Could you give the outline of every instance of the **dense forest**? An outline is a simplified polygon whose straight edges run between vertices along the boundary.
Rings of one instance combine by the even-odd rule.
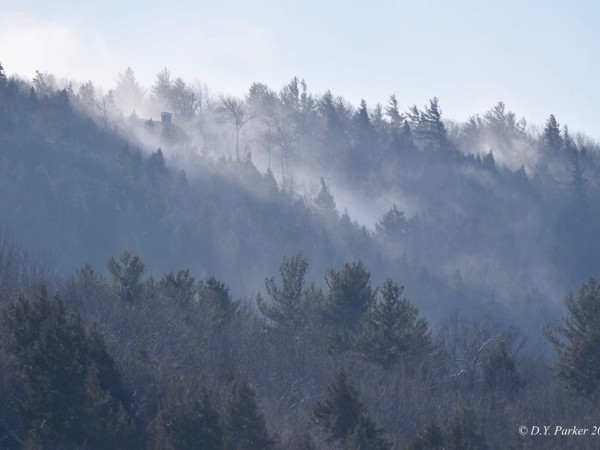
[[[600,264],[600,245],[593,231],[599,229],[600,148],[596,142],[559,124],[552,114],[541,129],[527,124],[501,102],[461,123],[443,119],[439,100],[434,97],[423,106],[400,106],[400,94],[370,108],[364,100],[357,106],[330,92],[311,94],[304,80],[295,77],[278,91],[254,82],[244,98],[211,94],[206,85],[188,83],[163,69],[149,89],[142,87],[129,67],[110,91],[38,71],[32,81],[9,75],[0,68],[0,448],[311,449],[325,448],[378,449],[594,448],[600,366],[600,287],[593,278]],[[586,437],[564,437],[557,426],[589,428]],[[535,427],[552,426],[547,436],[532,436]]]

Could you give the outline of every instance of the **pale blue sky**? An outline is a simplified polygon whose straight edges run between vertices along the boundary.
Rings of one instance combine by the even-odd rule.
[[[600,46],[600,3],[592,1],[374,1],[295,1],[185,1],[129,0],[96,2],[31,0],[0,0],[0,60],[8,72],[33,76],[36,69],[111,87],[118,73],[130,65],[142,83],[149,87],[156,73],[165,66],[188,81],[202,81],[214,92],[244,94],[253,81],[264,82],[277,90],[295,75],[305,78],[311,91],[322,94],[327,88],[355,103],[364,97],[371,107],[396,93],[401,106],[424,105],[430,97],[439,96],[445,117],[463,121],[471,114],[484,112],[501,99],[519,116],[525,116],[530,122],[542,124],[551,112],[571,128],[600,139],[600,92],[598,81]]]

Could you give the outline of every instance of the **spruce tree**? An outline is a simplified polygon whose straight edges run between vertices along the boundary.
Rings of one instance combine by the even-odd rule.
[[[323,177],[320,178],[321,188],[315,200],[315,205],[318,211],[326,217],[329,218],[337,218],[337,214],[336,205],[334,198],[329,189]]]
[[[546,150],[553,154],[558,154],[562,147],[562,140],[559,125],[554,115],[552,113],[547,121],[543,132],[542,139],[544,146]]]
[[[265,420],[257,405],[255,394],[246,382],[239,382],[234,384],[232,396],[227,406],[223,419],[225,446],[225,450],[252,450],[259,449],[266,450],[274,447],[274,441],[268,433]]]

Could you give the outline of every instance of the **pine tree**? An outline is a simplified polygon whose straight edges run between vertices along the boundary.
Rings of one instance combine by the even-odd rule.
[[[553,345],[558,357],[558,363],[556,369],[556,374],[559,380],[568,390],[585,395],[589,395],[597,391],[600,381],[600,326],[600,288],[596,280],[592,278],[581,286],[577,296],[570,295],[565,300],[568,316],[563,319],[563,325],[556,327],[545,327],[544,332],[546,337]]]
[[[113,258],[109,260],[107,267],[112,276],[113,286],[120,298],[124,301],[132,303],[138,300],[141,295],[143,287],[142,278],[145,272],[145,266],[140,257],[129,251],[125,251],[118,262]]]
[[[422,113],[421,111],[418,132],[418,137],[425,142],[426,145],[430,145],[435,150],[439,150],[442,146],[446,144],[447,138],[447,133],[441,118],[442,114],[438,98],[435,97],[429,101],[429,104]]]
[[[389,239],[396,240],[401,239],[407,231],[408,223],[404,212],[398,210],[397,206],[393,204],[391,209],[376,223],[376,232],[381,235],[382,235]]]
[[[410,126],[411,130],[414,135],[418,135],[421,121],[421,113],[416,105],[412,105],[408,110],[406,114],[407,119],[406,123]]]
[[[192,302],[194,297],[194,292],[195,278],[190,275],[189,269],[179,271],[176,273],[171,272],[167,274],[165,274],[159,282],[159,287],[161,290],[167,297],[183,304],[188,304]]]
[[[270,437],[266,427],[264,416],[259,410],[256,400],[256,396],[247,383],[243,382],[234,383],[233,393],[225,411],[223,419],[225,437],[225,450],[250,450],[261,449],[266,450],[274,447],[274,440]]]
[[[372,303],[362,320],[360,328],[354,339],[356,348],[364,357],[386,368],[391,366],[400,359],[410,360],[428,353],[432,347],[431,334],[425,320],[418,317],[418,310],[406,299],[402,297],[403,288],[388,278],[381,289],[381,299]]]
[[[352,328],[356,327],[361,317],[366,311],[372,300],[374,295],[370,280],[370,273],[366,270],[361,262],[349,264],[347,262],[339,272],[332,268],[327,271],[325,276],[327,285],[329,289],[325,301],[326,312],[333,321],[340,325]]]
[[[308,267],[307,261],[300,255],[292,257],[284,256],[283,261],[280,267],[280,273],[282,282],[280,287],[276,282],[274,278],[269,278],[265,280],[266,289],[271,299],[270,303],[264,302],[260,296],[257,299],[257,304],[260,311],[268,318],[280,326],[297,326],[303,324],[302,298],[305,286],[305,277]]]
[[[394,93],[390,98],[385,108],[385,113],[389,118],[392,125],[395,130],[401,129],[404,123],[405,117],[401,112],[400,114],[399,108],[398,101]]]

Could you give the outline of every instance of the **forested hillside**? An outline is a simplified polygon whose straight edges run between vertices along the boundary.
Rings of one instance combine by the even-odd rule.
[[[549,117],[543,128],[531,127],[500,102],[464,123],[445,120],[437,97],[420,107],[401,104],[401,92],[376,105],[353,105],[329,91],[316,95],[297,77],[278,91],[255,82],[244,98],[211,94],[203,84],[190,84],[163,69],[149,90],[139,85],[131,68],[118,76],[114,89],[105,92],[91,84],[57,80],[52,74],[38,72],[32,81],[6,75],[0,65],[0,300],[2,304],[0,359],[0,448],[294,448],[539,448],[533,436],[520,437],[518,427],[544,424],[593,425],[598,381],[596,329],[600,293],[594,277],[600,265],[598,198],[600,169],[598,144]],[[569,448],[576,443],[553,436],[544,441],[548,448]]]

